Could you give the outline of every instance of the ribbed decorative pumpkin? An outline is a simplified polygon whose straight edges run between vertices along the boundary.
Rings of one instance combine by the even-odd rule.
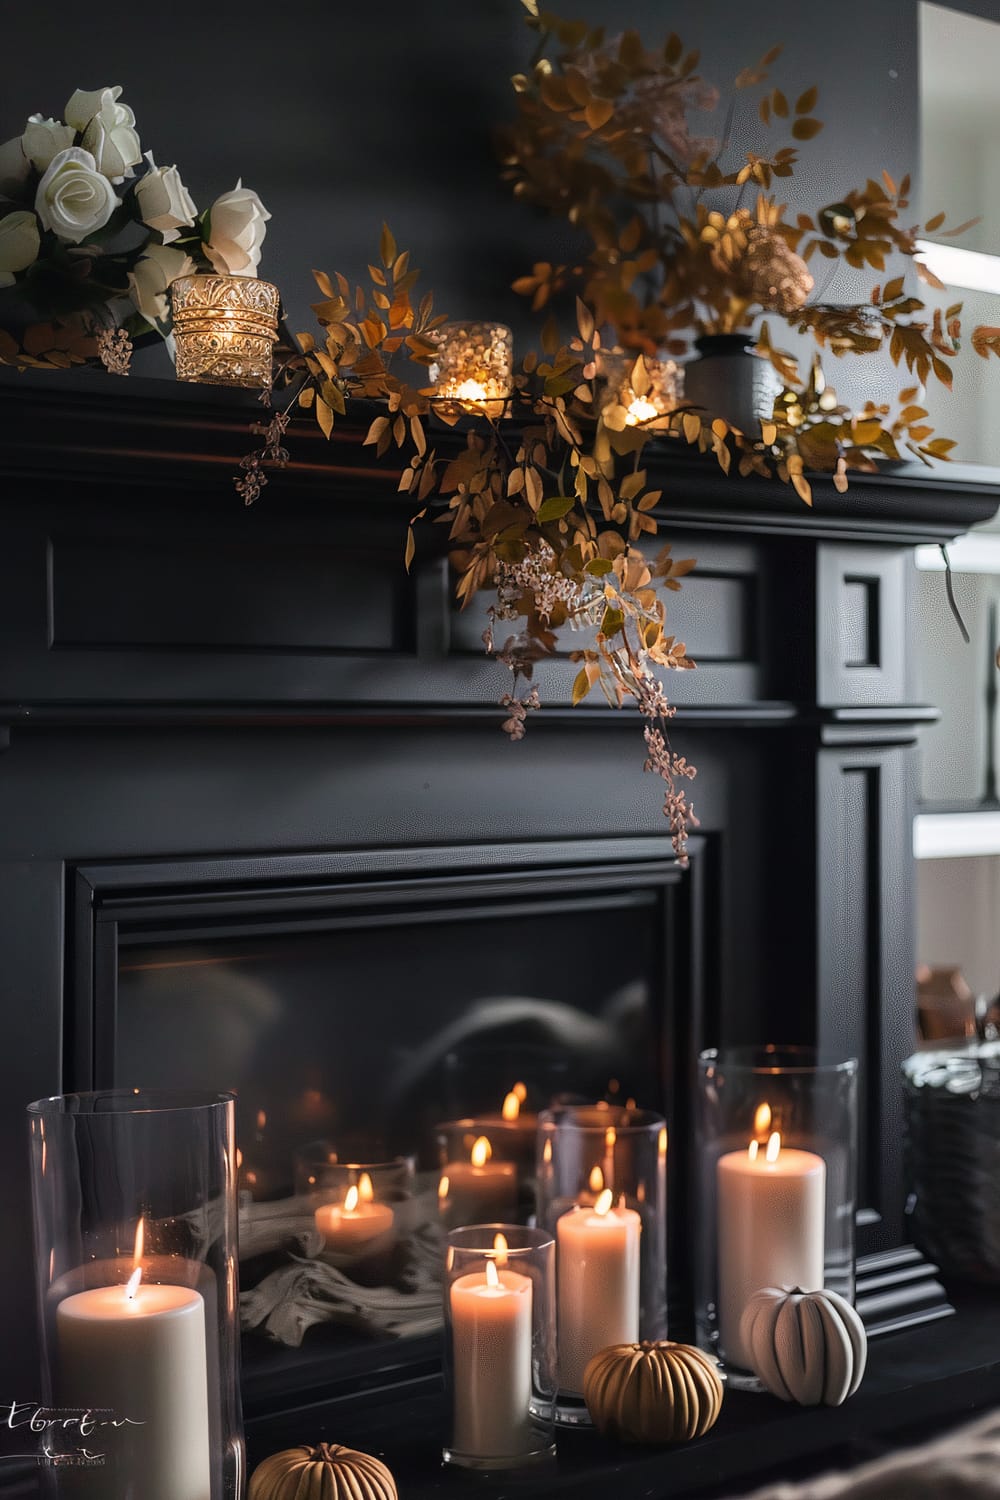
[[[376,1458],[340,1445],[322,1443],[315,1447],[299,1447],[280,1452],[264,1460],[256,1469],[250,1482],[248,1500],[398,1500],[397,1488],[390,1470]]]
[[[743,1312],[740,1325],[741,1341],[750,1355],[752,1367],[769,1392],[782,1399],[808,1406],[820,1405],[839,1406],[857,1391],[864,1373],[867,1356],[867,1335],[859,1314],[841,1295],[828,1290],[804,1292],[799,1289],[766,1288],[753,1295]]]
[[[668,1341],[612,1345],[598,1352],[589,1362],[584,1373],[584,1397],[593,1422],[602,1434],[627,1442],[657,1444],[684,1442],[703,1435],[715,1424],[722,1406],[723,1385],[713,1360],[698,1348]]]

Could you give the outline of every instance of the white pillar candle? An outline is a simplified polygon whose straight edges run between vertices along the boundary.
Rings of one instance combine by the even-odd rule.
[[[394,1213],[389,1205],[374,1202],[371,1178],[365,1173],[358,1184],[349,1187],[343,1204],[329,1204],[320,1206],[314,1213],[316,1228],[323,1235],[326,1249],[340,1253],[356,1253],[372,1246],[372,1242],[390,1234],[394,1227]]]
[[[781,1148],[779,1134],[772,1134],[765,1153],[753,1141],[749,1149],[726,1153],[717,1162],[718,1216],[718,1306],[721,1355],[744,1370],[752,1367],[739,1333],[740,1316],[753,1293],[768,1286],[798,1286],[805,1290],[820,1290],[824,1283],[825,1197],[826,1166],[822,1157],[806,1150]]]
[[[516,1456],[531,1449],[530,1405],[531,1389],[532,1289],[530,1278],[505,1269],[498,1271],[493,1261],[488,1261],[484,1270],[459,1277],[450,1287],[452,1328],[454,1407],[453,1447],[456,1453],[485,1459]]]
[[[568,1392],[582,1393],[585,1367],[592,1356],[607,1345],[638,1341],[640,1298],[640,1243],[641,1221],[639,1214],[623,1205],[613,1209],[610,1189],[602,1192],[591,1209],[576,1207],[557,1220],[557,1312],[559,1385]]]
[[[135,1278],[129,1283],[91,1289],[66,1297],[56,1308],[60,1404],[75,1407],[107,1408],[131,1424],[115,1429],[108,1441],[108,1483],[145,1500],[211,1500],[212,1484],[210,1452],[205,1303],[199,1292],[185,1286],[136,1284]]]

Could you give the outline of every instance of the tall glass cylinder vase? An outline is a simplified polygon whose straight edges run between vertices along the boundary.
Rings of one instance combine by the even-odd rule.
[[[555,1397],[555,1242],[551,1235],[539,1229],[501,1223],[461,1227],[448,1233],[444,1280],[445,1374],[451,1413],[450,1435],[442,1453],[447,1463],[480,1470],[511,1469],[534,1463],[554,1455],[553,1408]]]
[[[234,1096],[193,1091],[142,1091],[136,1088],[37,1100],[29,1108],[36,1270],[43,1366],[43,1399],[62,1413],[90,1412],[89,1430],[63,1423],[50,1429],[42,1462],[53,1494],[85,1500],[241,1500],[245,1487],[245,1456],[240,1402]]]
[[[589,1425],[590,1419],[582,1396],[584,1371],[591,1357],[608,1345],[663,1339],[666,1334],[666,1178],[667,1132],[664,1117],[649,1111],[603,1104],[558,1106],[540,1114],[537,1142],[538,1223],[557,1239],[557,1324],[559,1359],[559,1393],[555,1419],[566,1425]]]
[[[699,1344],[724,1359],[733,1386],[760,1389],[740,1329],[742,1313],[753,1294],[764,1287],[831,1288],[853,1302],[854,1283],[857,1128],[857,1062],[852,1059],[825,1059],[809,1048],[769,1047],[706,1051],[699,1059],[698,1194],[698,1233],[696,1319]]]

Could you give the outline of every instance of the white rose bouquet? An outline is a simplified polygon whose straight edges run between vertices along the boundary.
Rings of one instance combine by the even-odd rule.
[[[196,270],[255,276],[269,215],[256,193],[239,183],[200,214],[175,166],[157,166],[150,151],[143,153],[132,109],[121,101],[122,88],[116,85],[89,92],[77,90],[65,106],[64,121],[31,115],[21,135],[0,146],[0,363],[65,367],[105,351],[100,335],[119,328],[131,339],[170,333],[169,286],[175,278]]]

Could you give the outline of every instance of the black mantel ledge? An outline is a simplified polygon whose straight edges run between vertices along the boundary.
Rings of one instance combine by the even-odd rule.
[[[244,455],[259,443],[249,430],[264,414],[253,392],[139,377],[124,379],[95,371],[23,372],[0,368],[0,443],[4,479],[70,476],[128,488],[140,483],[145,491],[198,491],[200,506],[213,494],[219,507],[240,504],[229,482]],[[878,474],[851,474],[848,492],[839,496],[827,475],[811,476],[815,502],[810,509],[780,481],[723,474],[714,458],[697,454],[680,443],[665,439],[647,451],[647,464],[666,494],[660,513],[672,528],[743,532],[806,532],[818,538],[852,535],[912,544],[946,540],[993,515],[1000,500],[1000,469],[968,464],[938,464],[933,469],[916,462],[885,466]],[[277,504],[283,494],[329,500],[344,483],[364,487],[365,498],[393,499],[402,510],[412,508],[406,497],[395,494],[399,468],[390,457],[382,462],[362,443],[376,404],[359,402],[337,424],[328,444],[311,418],[296,416],[288,431],[289,466],[271,477],[265,503]],[[440,450],[452,447],[462,432],[442,425],[434,441]]]

